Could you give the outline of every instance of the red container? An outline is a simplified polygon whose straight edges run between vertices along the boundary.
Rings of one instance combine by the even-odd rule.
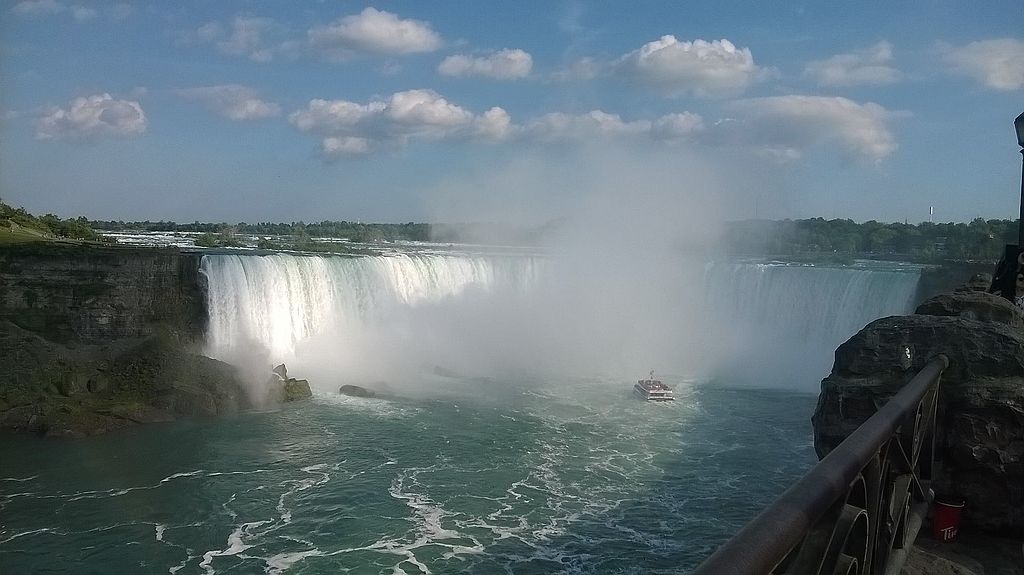
[[[945,542],[953,542],[957,536],[962,510],[964,506],[963,500],[948,500],[944,501],[936,499],[933,505],[933,517],[932,521],[933,533],[933,537],[938,540]]]

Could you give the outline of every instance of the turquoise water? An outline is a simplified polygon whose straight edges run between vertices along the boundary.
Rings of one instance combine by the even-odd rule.
[[[689,570],[814,463],[809,419],[816,397],[806,393],[677,384],[678,402],[652,405],[631,397],[629,383],[600,381],[508,382],[446,380],[423,398],[377,400],[324,396],[277,411],[142,427],[85,440],[45,440],[14,435],[0,438],[0,573],[581,573],[677,573]]]

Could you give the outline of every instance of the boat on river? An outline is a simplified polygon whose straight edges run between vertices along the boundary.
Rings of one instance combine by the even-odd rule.
[[[638,380],[634,387],[634,392],[646,401],[674,401],[674,397],[673,390],[661,381],[655,378],[653,369],[647,378]]]

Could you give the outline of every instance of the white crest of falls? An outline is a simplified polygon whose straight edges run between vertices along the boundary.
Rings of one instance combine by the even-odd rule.
[[[544,300],[571,266],[560,266],[558,258],[417,253],[367,257],[272,255],[205,255],[200,268],[207,280],[208,352],[214,357],[237,360],[240,347],[264,349],[274,362],[294,359],[298,346],[320,334],[344,335],[330,348],[316,352],[335,362],[365,351],[374,329],[397,336],[386,353],[403,354],[418,346],[437,353],[429,340],[441,338],[468,354],[504,354],[526,349],[524,363],[536,365],[541,355],[594,347],[594,365],[605,356],[621,353],[626,364],[667,357],[711,363],[693,369],[709,369],[738,381],[761,382],[807,388],[829,373],[835,348],[873,319],[910,312],[920,272],[885,269],[711,262],[693,280],[696,285],[656,284],[656,291],[669,291],[663,299],[605,291],[597,283],[616,280],[614,269],[589,282],[575,282],[569,299]],[[600,329],[607,314],[624,311],[638,326],[617,323],[610,334]],[[467,295],[500,293],[525,297],[463,300]],[[640,354],[662,345],[667,356],[641,358]],[[433,314],[417,314],[417,307],[444,302]],[[659,331],[648,339],[632,340],[649,325]],[[488,336],[501,329],[502,338],[487,348]],[[672,306],[676,292],[680,300],[704,305]],[[700,264],[679,260],[679,265],[697,272]],[[502,311],[493,308],[505,305],[521,306]]]
[[[211,356],[222,357],[235,346],[253,342],[264,346],[275,362],[289,357],[301,341],[337,327],[370,323],[397,309],[460,295],[467,290],[525,289],[535,280],[538,259],[526,257],[485,257],[425,254],[401,254],[370,257],[273,255],[207,255],[202,258],[201,269],[206,278],[208,319],[207,342]]]

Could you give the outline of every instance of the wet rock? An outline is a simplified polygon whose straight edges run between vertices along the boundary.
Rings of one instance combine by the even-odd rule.
[[[285,387],[284,402],[293,401],[310,398],[312,395],[309,383],[304,379],[289,378],[285,383]]]
[[[946,354],[951,362],[942,377],[936,441],[936,447],[941,460],[934,487],[937,492],[957,493],[965,498],[964,523],[994,532],[1024,535],[1024,327],[1020,311],[1000,298],[982,292],[967,291],[935,297],[922,304],[914,315],[884,318],[871,323],[837,349],[832,373],[824,380],[813,420],[816,452],[822,458],[906,384],[935,354]]]
[[[74,437],[92,435],[136,424],[229,413],[252,406],[238,370],[228,364],[193,353],[168,334],[116,340],[105,346],[89,345],[67,346],[47,340],[10,322],[0,320],[0,348],[8,354],[4,362],[0,362],[0,428],[43,434]]]
[[[376,394],[372,391],[357,385],[344,385],[339,388],[339,393],[341,394],[355,397],[372,398],[376,397]]]
[[[274,367],[272,371],[283,381],[287,381],[289,379],[288,377],[286,365],[282,363]]]
[[[1024,315],[1019,308],[1009,301],[999,296],[976,290],[965,290],[952,293],[938,295],[925,301],[916,309],[915,314],[937,316],[950,316],[987,322],[996,322],[1006,324],[1018,328],[1024,328]]]

